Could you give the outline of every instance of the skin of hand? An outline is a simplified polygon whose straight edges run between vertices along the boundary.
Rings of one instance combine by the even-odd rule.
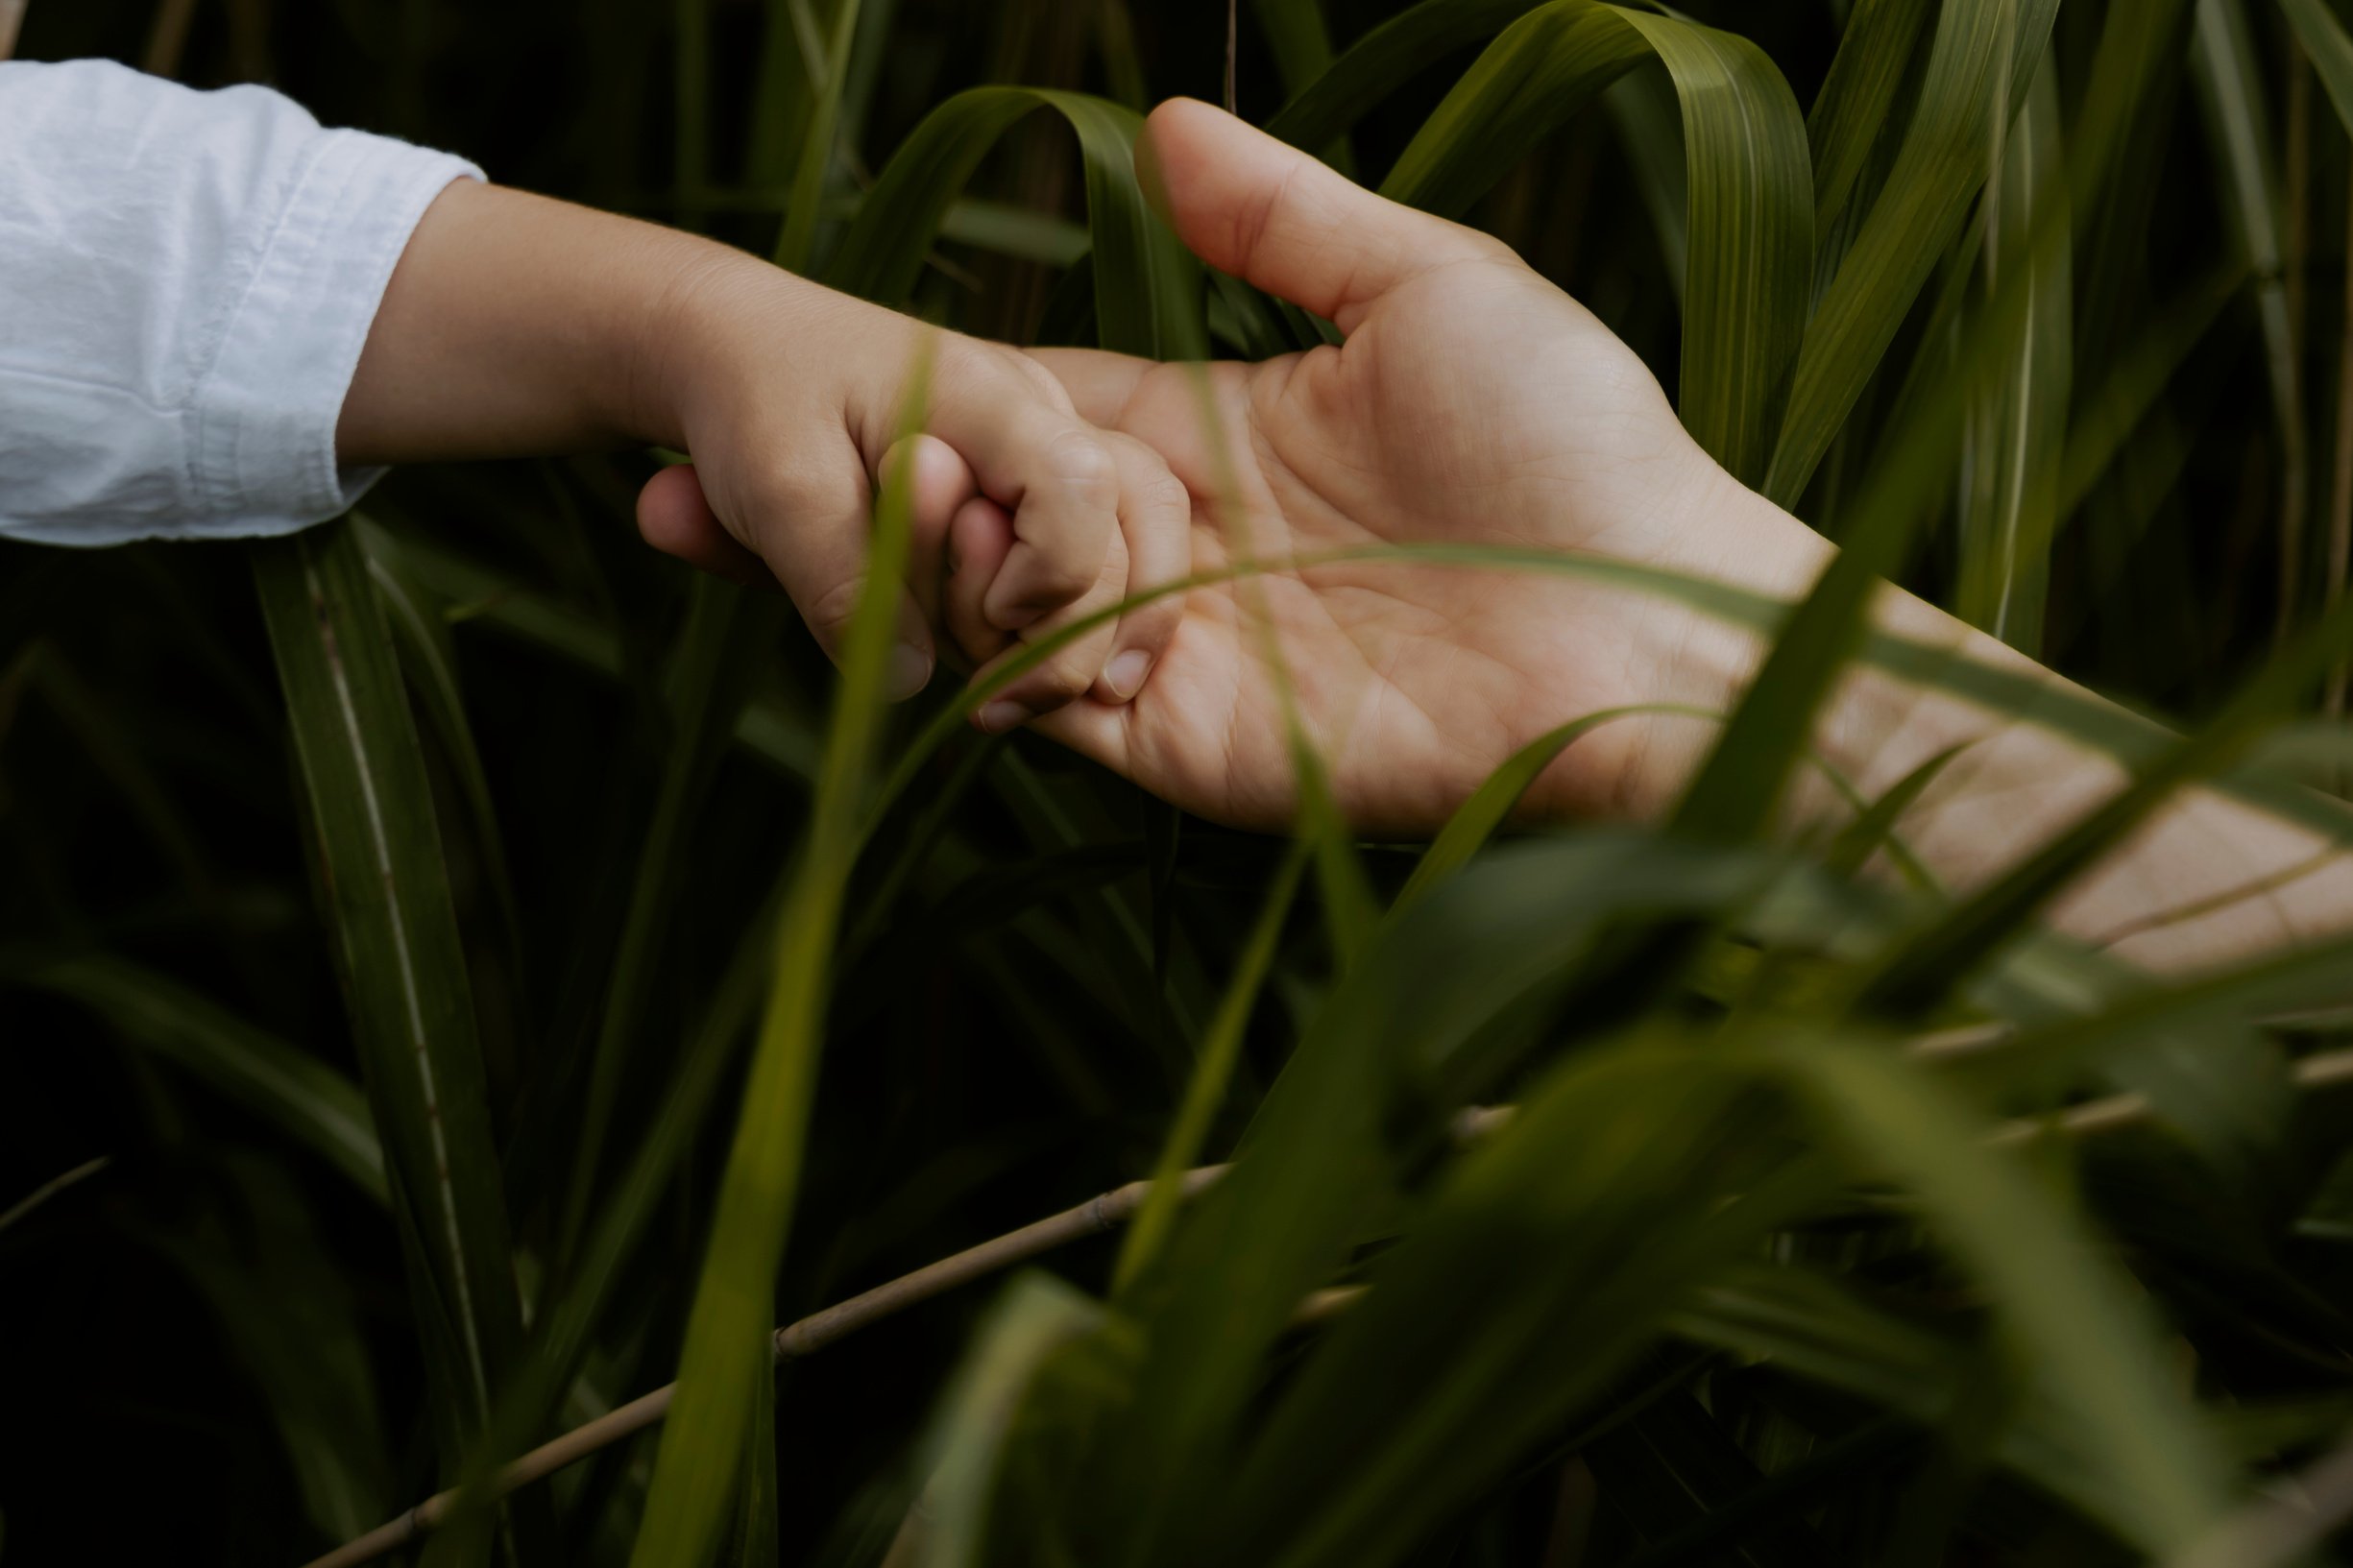
[[[337,428],[338,460],[349,466],[543,453],[607,444],[663,445],[690,453],[693,465],[667,470],[647,487],[639,520],[647,543],[739,582],[782,586],[829,654],[837,651],[864,582],[872,492],[888,464],[910,461],[917,501],[909,579],[921,587],[904,607],[890,687],[902,698],[929,682],[947,607],[930,587],[956,576],[957,641],[1005,649],[1121,601],[1134,580],[1167,580],[1186,571],[1186,493],[1149,446],[1080,420],[1057,379],[1019,352],[925,326],[693,235],[464,180],[438,197],[409,240],[368,335]],[[982,719],[1007,728],[1087,693],[1113,707],[1133,696],[1176,628],[1181,607],[1170,602],[1138,610],[1075,642],[1007,689]],[[986,501],[992,520],[1011,519],[1009,547],[992,551],[988,574],[947,572],[948,523],[967,501]],[[892,448],[911,382],[931,354],[925,431],[903,455]]]
[[[1139,172],[1174,227],[1202,259],[1336,323],[1345,342],[1251,365],[1166,366],[1087,350],[1039,350],[1084,418],[1154,447],[1191,495],[1189,563],[1195,572],[1369,545],[1428,542],[1522,546],[1651,566],[1795,600],[1833,554],[1820,536],[1737,483],[1690,441],[1641,361],[1584,309],[1491,237],[1391,203],[1208,106],[1178,100],[1153,112],[1139,149]],[[1609,709],[1658,704],[1729,712],[1762,657],[1762,640],[1670,600],[1550,573],[1385,561],[1282,569],[1189,591],[1173,637],[1133,702],[1076,701],[1034,726],[1194,813],[1240,827],[1287,829],[1296,802],[1281,694],[1266,650],[1277,647],[1300,717],[1350,823],[1370,834],[1427,835],[1515,750],[1560,724]],[[2187,969],[2353,925],[2353,866],[2320,856],[2317,837],[2209,794],[2192,793],[2158,817],[2051,911],[2068,930],[2154,968]],[[2038,729],[1865,671],[1848,675],[1816,731],[1816,751],[1872,796],[1947,748],[1964,748],[1904,820],[1906,842],[1945,881],[1966,888],[2013,863],[2120,787],[2122,770]],[[1662,815],[1686,785],[1716,725],[1662,714],[1618,718],[1570,746],[1528,792],[1524,816]],[[2068,688],[2012,649],[1890,587],[1873,611],[1882,630]],[[986,574],[1012,549],[1012,519],[984,495],[966,495],[943,524],[962,572]],[[948,622],[977,656],[1000,637],[965,615]],[[1801,793],[1799,814],[1822,810],[1827,797]]]

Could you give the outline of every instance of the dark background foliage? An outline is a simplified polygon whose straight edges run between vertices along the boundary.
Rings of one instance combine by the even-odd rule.
[[[363,1423],[383,1435],[368,1521],[432,1488],[433,1458],[395,1233],[383,1209],[126,1019],[164,978],[349,1072],[348,1029],[303,854],[301,795],[249,566],[239,546],[177,544],[87,553],[0,546],[0,1209],[93,1159],[107,1162],[0,1231],[0,1561],[292,1563],[323,1547],[287,1453]],[[1149,1166],[1186,1070],[1113,928],[1166,835],[1163,814],[1130,791],[1021,740],[955,819],[956,856],[848,966],[779,1320],[1132,1177]],[[637,545],[628,519],[641,455],[400,472],[368,508],[455,565],[440,585],[515,899],[509,928],[496,860],[467,810],[462,760],[427,738],[479,1003],[511,1203],[527,1244],[560,1222],[574,1106],[667,743],[661,667],[688,602],[683,572]],[[464,152],[503,181],[769,247],[785,182],[755,134],[767,8],[742,0],[711,6],[706,76],[675,69],[676,16],[646,0],[335,1],[33,0],[19,56],[152,60],[198,86],[267,81],[322,117]],[[2290,611],[2276,597],[2282,451],[2250,291],[2242,287],[2055,551],[2047,651],[2073,674],[2177,712],[2207,709],[2268,646]],[[796,834],[827,672],[796,630],[757,676],[781,739],[729,756],[691,826],[674,923],[659,947],[622,1122],[643,1113]],[[979,1297],[951,1297],[789,1371],[779,1440],[785,1561],[843,1562],[896,1521],[908,1444],[960,1349]],[[1637,161],[1598,106],[1506,177],[1475,213],[1636,345],[1673,390],[1679,318]],[[951,90],[992,80],[1110,90],[1093,7],[1069,0],[902,0],[855,149],[866,173]],[[2148,210],[2128,263],[2088,277],[2123,323],[2076,375],[2087,386],[2168,302],[2234,256],[2208,141],[2180,86],[2134,151]],[[2316,473],[2336,419],[2345,153],[2309,85],[2282,66],[2272,131],[2291,151],[2291,257]],[[2323,1254],[2299,1283],[2228,1256],[2183,1284],[2245,1393],[2340,1388],[2349,1364],[2326,1293],[2342,1269]],[[719,1120],[664,1210],[588,1382],[615,1402],[669,1375],[724,1137]],[[1181,1006],[1213,998],[1275,846],[1192,826],[1181,839],[1166,960]],[[936,319],[1021,342],[1056,331],[1055,268],[944,241],[917,300]],[[1152,96],[1221,93],[1225,17],[1205,0],[1130,0],[1137,55]],[[1692,0],[1686,11],[1762,43],[1805,104],[1825,76],[1845,9],[1831,0]],[[2107,1172],[2140,1214],[2170,1213],[2205,1246],[2249,1204],[2277,1221],[2307,1199],[2312,1161],[2286,1158],[2272,1191],[2223,1197],[2129,1161]],[[1041,124],[995,154],[977,191],[1031,209],[1078,215],[1076,157]],[[1526,1562],[1555,1515],[1554,1469],[1503,1494],[1457,1546]],[[1360,169],[1384,169],[1462,65],[1457,59],[1381,108],[1353,140]],[[558,604],[610,652],[602,674],[514,631],[518,606]],[[133,961],[101,1004],[11,977],[89,952]],[[1238,73],[1242,111],[1264,119],[1286,94],[1246,7]],[[1595,1450],[1603,1493],[1638,1498],[1662,1464],[1654,1442]],[[1996,1489],[1986,1539],[2012,1507],[2052,1562],[2105,1551]],[[1762,1446],[1776,1430],[1760,1379],[1724,1381],[1714,1410]],[[2064,91],[2076,93],[2103,9],[2071,0],[2058,24]],[[1918,1465],[1918,1440],[1862,1425],[1860,1476]],[[679,184],[682,89],[710,152],[704,184]],[[1400,8],[1389,0],[1329,0],[1338,44]],[[1820,1241],[1870,1277],[1879,1239],[1866,1227]],[[1806,511],[1835,535],[1841,495],[1835,456]],[[2315,480],[2303,592],[2316,598],[2325,482]],[[624,1449],[575,1483],[593,1494],[633,1484]],[[1933,593],[1953,576],[1940,544],[1912,572]],[[1889,400],[1880,385],[1858,415],[1858,441]],[[1066,1266],[1093,1279],[1109,1254],[1080,1250]],[[2267,10],[2264,47],[2290,58]]]

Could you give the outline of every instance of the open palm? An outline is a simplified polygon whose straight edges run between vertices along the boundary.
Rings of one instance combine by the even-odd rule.
[[[1723,576],[1724,524],[1714,501],[1737,488],[1686,436],[1641,361],[1588,313],[1488,236],[1392,204],[1207,106],[1178,101],[1154,113],[1145,161],[1181,235],[1205,260],[1336,322],[1346,342],[1253,365],[1165,366],[1092,351],[1040,351],[1084,416],[1156,447],[1191,493],[1193,570],[1388,543],[1443,543],[1537,547]],[[1177,632],[1132,704],[1077,703],[1036,725],[1186,809],[1239,825],[1276,826],[1292,812],[1293,772],[1270,649],[1276,649],[1346,815],[1367,832],[1427,831],[1517,747],[1557,723],[1610,708],[1693,698],[1693,639],[1715,636],[1662,601],[1543,572],[1479,569],[1397,560],[1284,569],[1189,593]],[[1631,720],[1594,732],[1540,782],[1545,809],[1597,810],[1643,805],[1673,761],[1657,755],[1665,721]],[[1806,541],[1745,542],[1811,559],[1820,543]],[[1670,752],[1697,744],[1686,720]]]

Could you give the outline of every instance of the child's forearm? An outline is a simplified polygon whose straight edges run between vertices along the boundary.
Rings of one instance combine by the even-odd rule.
[[[715,270],[769,272],[780,286],[794,280],[737,252],[688,234],[501,187],[459,181],[435,202],[416,229],[383,297],[336,428],[338,456],[349,467],[536,454],[621,443],[685,445],[663,340],[680,331],[675,303]]]

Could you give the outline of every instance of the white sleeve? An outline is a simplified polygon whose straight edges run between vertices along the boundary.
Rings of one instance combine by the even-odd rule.
[[[364,342],[395,265],[423,212],[451,180],[481,174],[465,160],[364,133],[324,130],[297,105],[262,87],[199,93],[105,61],[0,64],[0,536],[64,544],[103,544],[148,537],[210,538],[287,532],[344,512],[381,471],[338,470],[334,429]]]

